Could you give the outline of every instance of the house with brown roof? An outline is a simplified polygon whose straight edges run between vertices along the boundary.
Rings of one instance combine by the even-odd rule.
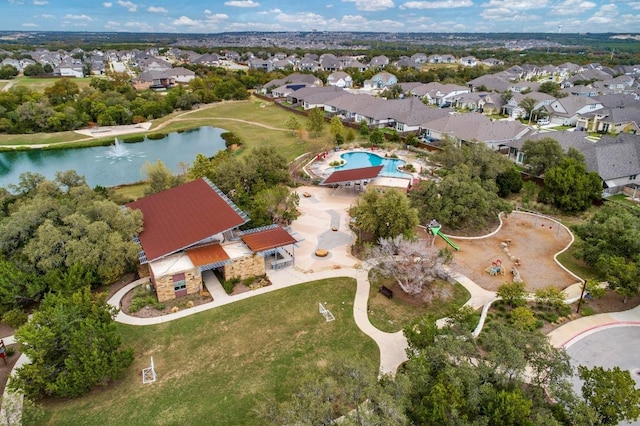
[[[141,247],[140,263],[148,265],[150,277],[160,302],[199,292],[203,287],[203,272],[216,271],[226,280],[234,278],[243,279],[266,274],[266,257],[275,255],[275,260],[271,264],[271,268],[293,265],[292,246],[297,241],[278,225],[241,232],[238,228],[249,221],[248,216],[243,212],[212,183],[205,177],[143,198],[130,203],[126,207],[140,210],[143,215],[143,230],[137,237]]]

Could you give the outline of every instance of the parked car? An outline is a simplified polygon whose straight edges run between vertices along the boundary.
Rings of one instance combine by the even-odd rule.
[[[538,119],[537,124],[542,125],[546,125],[550,124],[550,121],[548,117],[544,117],[546,118],[542,118]]]

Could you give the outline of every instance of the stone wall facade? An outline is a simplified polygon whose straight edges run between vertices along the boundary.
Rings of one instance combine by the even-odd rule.
[[[251,277],[261,276],[265,274],[265,259],[262,257],[254,254],[237,259],[235,259],[232,263],[225,265],[223,271],[224,279],[227,280],[234,278],[238,278],[241,280]]]
[[[177,298],[176,297],[176,293],[174,287],[173,275],[166,275],[168,276],[153,277],[153,281],[155,286],[157,297],[159,302],[163,302]],[[202,275],[197,269],[192,269],[194,270],[185,271],[186,294],[192,294],[200,292],[203,286]]]

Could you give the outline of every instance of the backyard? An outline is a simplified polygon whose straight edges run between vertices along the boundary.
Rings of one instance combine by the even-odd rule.
[[[47,413],[43,424],[56,425],[98,424],[103,425],[132,425],[207,424],[244,425],[261,424],[254,410],[269,394],[279,400],[288,398],[299,378],[307,372],[323,368],[331,359],[362,358],[377,372],[379,357],[377,345],[358,329],[353,318],[353,303],[356,289],[355,280],[346,277],[302,284],[156,326],[120,326],[125,345],[135,348],[136,359],[123,380],[74,400],[43,401]],[[152,355],[154,359],[158,378],[157,383],[142,385],[141,369],[148,366]],[[319,301],[335,315],[335,321],[328,323],[318,311]]]

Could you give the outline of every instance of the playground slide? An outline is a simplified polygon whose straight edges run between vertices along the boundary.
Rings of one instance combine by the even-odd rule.
[[[447,237],[441,233],[438,233],[438,235],[454,249],[457,251],[459,250],[459,246],[454,243]]]

